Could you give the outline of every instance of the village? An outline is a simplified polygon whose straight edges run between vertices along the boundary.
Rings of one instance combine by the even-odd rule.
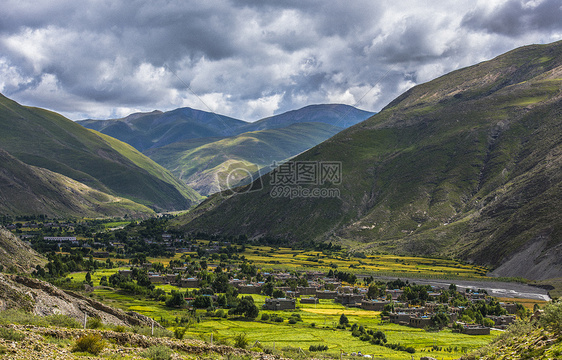
[[[381,320],[396,324],[424,329],[439,329],[446,326],[468,335],[489,335],[491,329],[504,329],[510,324],[516,321],[518,312],[523,308],[515,303],[498,302],[484,292],[476,292],[469,290],[458,292],[455,285],[445,288],[440,288],[404,283],[399,287],[387,287],[394,282],[373,284],[346,284],[331,273],[305,271],[296,273],[280,272],[258,274],[264,281],[250,281],[256,278],[229,278],[228,284],[237,290],[239,295],[263,294],[268,295],[262,310],[281,311],[296,310],[302,304],[318,304],[320,300],[330,300],[350,308],[357,308],[381,313]],[[148,271],[148,278],[152,284],[169,284],[188,289],[200,289],[202,282],[197,276],[183,277],[186,267],[174,267],[169,273]],[[422,288],[423,299],[406,295],[412,288]],[[134,270],[119,270],[120,275],[130,276]],[[147,270],[152,269],[150,262],[140,265]],[[373,296],[373,288],[377,289],[377,296]],[[306,286],[295,285],[304,282],[306,279]],[[275,284],[273,292],[268,284]],[[217,295],[209,295],[216,302]],[[475,308],[481,309],[479,313],[475,315]],[[187,297],[188,304],[193,298]]]
[[[162,232],[155,232],[150,236],[140,236],[136,238],[119,236],[120,229],[109,233],[111,237],[96,235],[88,240],[63,233],[56,233],[57,229],[73,229],[80,225],[69,223],[45,223],[41,225],[28,223],[20,225],[11,224],[11,230],[28,227],[30,231],[20,235],[24,240],[35,236],[35,243],[54,244],[58,250],[83,249],[95,258],[114,258],[122,267],[127,256],[132,267],[127,270],[119,269],[118,274],[123,278],[131,278],[135,269],[145,272],[150,284],[159,285],[169,284],[181,289],[193,290],[210,297],[215,304],[219,293],[224,291],[210,286],[219,273],[224,274],[222,279],[240,295],[267,294],[262,310],[277,311],[288,311],[298,309],[301,304],[316,304],[320,301],[331,301],[348,307],[381,313],[381,319],[390,323],[422,329],[439,329],[447,326],[468,335],[488,335],[491,329],[504,329],[521,315],[522,307],[512,303],[498,302],[483,291],[475,291],[471,289],[458,289],[452,284],[449,288],[416,285],[400,281],[374,282],[366,275],[346,273],[339,271],[265,271],[254,269],[248,272],[243,267],[249,266],[238,245],[227,241],[197,241]],[[171,255],[182,254],[182,261],[176,261],[168,267],[146,261],[146,256],[130,257],[134,249],[139,246],[145,249],[159,249]],[[33,232],[41,229],[51,230],[51,236],[45,235],[40,238]],[[186,304],[190,307],[194,295],[185,295]],[[241,267],[237,266],[236,262],[242,262]],[[207,265],[207,261],[217,263]]]

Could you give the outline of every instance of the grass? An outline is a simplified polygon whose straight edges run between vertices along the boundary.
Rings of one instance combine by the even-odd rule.
[[[458,260],[423,257],[402,256],[386,254],[370,255],[365,255],[346,257],[344,252],[328,254],[316,251],[304,250],[295,250],[290,248],[263,246],[246,246],[246,250],[242,255],[264,271],[275,270],[323,271],[327,273],[330,269],[348,272],[379,276],[396,276],[418,278],[487,280],[486,274],[488,270],[486,267],[464,263]],[[102,276],[109,277],[120,269],[101,269],[92,274],[92,279],[97,286]],[[153,263],[161,263],[166,267],[172,259],[179,260],[183,254],[178,253],[172,258],[148,258],[147,260]],[[76,281],[83,281],[86,273],[73,273],[72,278]],[[166,291],[178,288],[171,285],[155,285]],[[208,242],[199,240],[200,245]],[[105,257],[97,259],[104,261]]]
[[[499,298],[497,299],[501,302],[516,302],[521,304],[530,310],[533,311],[535,303],[536,304],[537,304],[542,308],[549,302],[540,300],[532,299],[511,298]]]
[[[384,324],[380,322],[379,313],[373,312],[366,317],[362,311],[353,311],[342,306],[321,302],[318,307],[327,306],[324,314],[318,314],[320,309],[308,309],[304,307],[300,310],[288,312],[276,312],[286,319],[292,313],[296,312],[300,314],[303,321],[291,326],[285,321],[279,324],[274,323],[238,321],[229,319],[219,319],[205,320],[196,327],[189,329],[188,334],[203,336],[212,332],[215,336],[231,338],[240,333],[246,334],[250,344],[256,341],[267,347],[294,347],[306,349],[311,345],[322,344],[328,345],[329,351],[333,353],[361,351],[362,353],[390,359],[409,359],[411,355],[379,346],[369,344],[351,336],[351,332],[347,330],[338,330],[334,328],[341,314],[345,313],[352,323],[357,323],[369,328],[384,331],[390,343],[400,343],[405,346],[415,347],[417,353],[429,352],[433,345],[444,348],[457,346],[457,352],[450,352],[443,351],[431,352],[432,356],[446,359],[457,358],[462,354],[462,349],[469,350],[475,349],[489,342],[496,334],[475,337],[454,333],[448,330],[437,333],[430,333],[421,329],[417,329],[391,324]]]
[[[103,226],[106,229],[114,228],[123,227],[131,223],[131,221],[119,221],[117,222],[112,222],[104,223]]]
[[[168,210],[178,210],[187,208],[200,198],[194,191],[173,177],[171,173],[128,145],[119,141],[89,130],[58,114],[41,109],[22,106],[0,95],[0,122],[3,130],[0,134],[3,149],[27,164],[42,167],[71,178],[102,192],[116,195],[132,200],[137,199],[142,205],[149,205]],[[23,142],[21,134],[27,134]],[[30,127],[35,131],[29,132]]]

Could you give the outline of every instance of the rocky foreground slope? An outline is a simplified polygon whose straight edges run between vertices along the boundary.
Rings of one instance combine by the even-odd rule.
[[[44,266],[47,262],[46,258],[35,251],[28,245],[19,239],[7,229],[1,226],[0,227],[0,264],[4,271],[13,270],[20,272],[29,272],[34,269],[36,265]]]
[[[100,318],[104,324],[128,326],[151,326],[153,320],[135,312],[126,312],[106,305],[93,299],[70,291],[64,291],[46,282],[28,277],[16,275],[0,274],[0,310],[13,309],[19,309],[41,316],[60,314],[69,316],[82,323],[85,314],[89,317]]]
[[[147,352],[156,347],[165,347],[171,359],[219,358],[222,356],[227,359],[237,358],[270,360],[283,358],[278,356],[222,345],[213,345],[197,339],[181,340],[154,337],[126,332],[56,328],[49,328],[32,326],[8,325],[0,328],[7,332],[15,333],[24,339],[17,341],[0,338],[0,358],[5,359],[21,360],[36,359],[105,359],[112,358],[147,359]],[[74,341],[86,335],[99,335],[105,345],[98,355],[80,353],[73,353]]]

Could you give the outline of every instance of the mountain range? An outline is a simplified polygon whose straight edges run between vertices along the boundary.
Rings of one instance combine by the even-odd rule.
[[[174,143],[191,139],[208,138],[222,138],[260,130],[268,130],[286,127],[293,124],[307,122],[322,123],[327,124],[343,129],[362,121],[374,114],[373,113],[357,109],[351,106],[339,104],[322,104],[318,105],[310,105],[300,109],[262,119],[255,122],[248,122],[215,113],[189,108],[179,108],[171,111],[163,112],[157,110],[147,113],[135,113],[121,119],[97,120],[81,120],[76,122],[83,126],[104,133],[129,144],[142,152],[149,149],[158,148]]]
[[[235,235],[245,234],[251,238],[267,236],[285,239],[289,242],[314,241],[337,241],[367,252],[386,251],[394,253],[454,257],[495,267],[495,275],[520,276],[535,279],[562,276],[562,83],[562,41],[547,45],[534,45],[516,49],[491,60],[450,73],[427,83],[414,87],[398,97],[376,115],[341,132],[293,159],[292,164],[341,164],[340,180],[313,185],[296,183],[280,197],[278,172],[269,173],[237,193],[212,196],[193,213],[177,220],[177,226],[186,230]],[[311,197],[313,189],[325,190]]]
[[[85,120],[77,122],[88,128],[96,130],[128,143],[167,169],[189,186],[205,196],[221,190],[220,175],[232,168],[248,167],[252,173],[267,172],[272,163],[286,160],[318,144],[344,129],[366,119],[374,114],[347,105],[337,104],[308,105],[303,108],[262,119],[252,123],[239,120],[209,112],[187,108],[182,108],[166,112],[136,113],[121,119],[101,120]],[[240,176],[237,181],[249,180],[252,176]],[[249,175],[244,170],[240,175]]]

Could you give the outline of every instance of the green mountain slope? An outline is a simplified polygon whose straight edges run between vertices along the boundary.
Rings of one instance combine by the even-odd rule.
[[[54,217],[61,216],[94,217],[131,215],[136,217],[149,215],[154,213],[151,209],[127,199],[116,197],[91,188],[72,179],[45,169],[27,165],[0,149],[0,213],[11,215],[46,215]]]
[[[203,195],[207,195],[221,191],[222,182],[217,180],[217,176],[243,165],[248,166],[252,173],[257,171],[268,172],[273,162],[279,162],[296,155],[329,138],[341,130],[341,128],[322,123],[298,123],[279,129],[249,132],[223,139],[212,141],[205,139],[196,139],[189,141],[177,142],[164,147],[150,150],[146,152],[148,156],[166,168],[171,170],[173,174]]]
[[[198,194],[173,178],[167,171],[129,146],[84,128],[58,114],[41,109],[22,106],[0,94],[0,145],[13,156],[27,164],[44,168],[62,174],[100,191],[110,194],[124,197],[160,210],[174,210],[187,208],[200,198]]]
[[[340,133],[296,158],[297,161],[338,161],[342,163],[342,185],[326,184],[322,187],[337,187],[340,197],[271,197],[270,174],[262,179],[264,189],[234,196],[223,202],[218,195],[200,206],[209,209],[189,223],[189,229],[230,234],[285,237],[294,241],[325,239],[351,241],[367,251],[377,249],[400,253],[455,256],[479,263],[498,266],[497,274],[535,278],[562,276],[562,171],[562,41],[548,45],[536,45],[520,48],[486,62],[453,72],[430,82],[412,88],[371,118]]]

